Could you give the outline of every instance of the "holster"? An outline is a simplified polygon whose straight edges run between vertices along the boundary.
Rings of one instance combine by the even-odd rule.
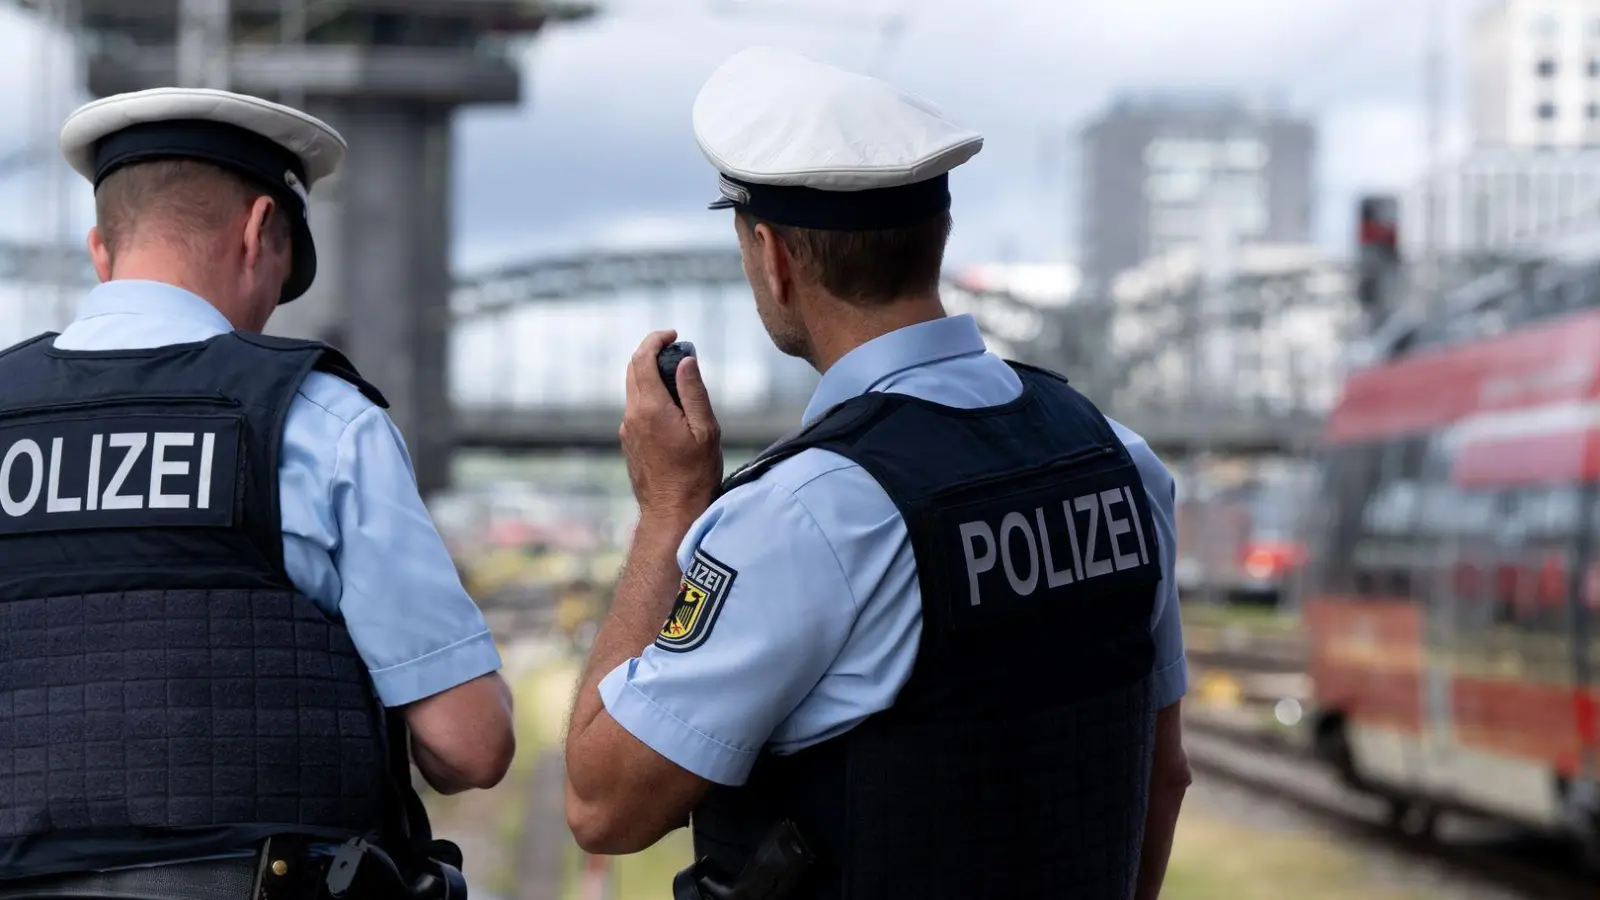
[[[673,882],[673,900],[800,900],[816,859],[792,821],[784,820],[776,825],[761,842],[736,878],[728,880],[711,859],[703,858],[678,873]]]
[[[352,839],[341,846],[328,867],[323,889],[328,900],[390,900],[467,900],[467,885],[461,870],[462,860],[459,848],[447,841],[435,840],[420,848],[408,861],[411,865],[403,868],[386,852],[362,839]]]

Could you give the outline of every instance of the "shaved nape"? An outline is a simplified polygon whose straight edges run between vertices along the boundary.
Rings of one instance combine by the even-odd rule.
[[[268,193],[243,178],[217,166],[188,159],[164,159],[128,165],[110,174],[95,191],[97,225],[108,252],[113,258],[137,240],[157,240],[197,253],[207,253],[215,239],[258,198]],[[275,216],[274,234],[288,241],[289,235],[287,216]]]

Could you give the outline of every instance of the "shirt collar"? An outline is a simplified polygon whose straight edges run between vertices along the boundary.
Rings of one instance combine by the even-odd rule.
[[[852,350],[835,363],[822,377],[804,413],[803,424],[809,425],[835,405],[882,387],[894,377],[906,371],[953,358],[987,352],[982,335],[972,316],[963,314],[907,326],[876,338]]]
[[[135,315],[177,320],[214,329],[219,334],[234,331],[233,326],[216,308],[203,298],[185,289],[162,282],[130,279],[106,282],[94,287],[81,303],[76,319],[80,321],[106,315]]]

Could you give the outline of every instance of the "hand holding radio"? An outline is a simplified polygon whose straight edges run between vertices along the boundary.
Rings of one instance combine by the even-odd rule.
[[[653,332],[643,341],[630,362],[627,384],[627,402],[619,435],[642,520],[663,520],[683,530],[707,507],[719,488],[723,472],[720,431],[692,343],[676,342],[676,331]]]

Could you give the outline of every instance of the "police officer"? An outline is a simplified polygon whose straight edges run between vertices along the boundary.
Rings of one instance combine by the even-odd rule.
[[[1178,705],[1187,685],[1173,573],[1173,480],[1142,439],[1102,415],[1059,376],[990,356],[969,316],[946,317],[936,291],[950,222],[948,172],[980,151],[981,138],[892,86],[776,49],[738,53],[711,76],[693,106],[697,142],[721,174],[721,208],[730,207],[760,316],[777,347],[823,373],[800,430],[724,482],[716,420],[694,358],[677,369],[681,410],[671,402],[653,362],[673,333],[651,334],[631,360],[621,437],[641,515],[625,569],[575,702],[567,747],[569,827],[590,853],[641,851],[691,816],[697,862],[674,884],[677,897],[1153,899],[1159,891],[1188,771],[1180,742]]]
[[[95,186],[97,222],[87,243],[100,283],[62,334],[43,334],[0,354],[0,897],[28,896],[42,884],[64,895],[226,898],[344,896],[460,895],[458,852],[432,838],[411,783],[407,749],[424,779],[443,794],[493,786],[504,776],[513,752],[509,697],[496,648],[418,494],[407,453],[380,394],[332,347],[260,335],[275,308],[302,295],[315,277],[316,257],[307,217],[309,190],[338,167],[347,147],[337,132],[307,114],[252,97],[211,90],[157,89],[90,102],[67,119],[59,140],[68,163]]]

